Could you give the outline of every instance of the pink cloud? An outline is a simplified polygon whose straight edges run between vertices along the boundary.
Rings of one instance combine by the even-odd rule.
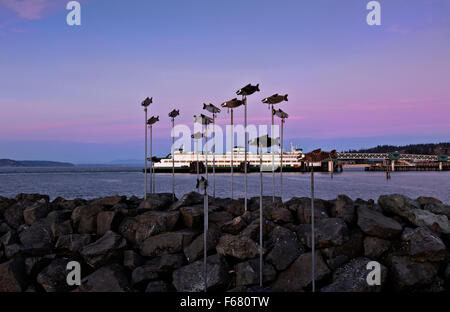
[[[0,0],[1,4],[17,13],[19,17],[32,20],[41,19],[43,16],[44,10],[48,6],[49,0]]]

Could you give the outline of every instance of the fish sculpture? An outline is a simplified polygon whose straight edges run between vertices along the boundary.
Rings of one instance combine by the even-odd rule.
[[[289,115],[280,109],[277,110],[273,109],[272,111],[273,115],[275,115],[280,118],[283,119],[285,119],[289,117]]]
[[[203,104],[203,109],[206,110],[211,113],[216,114],[221,112],[220,108],[219,108],[212,104]]]
[[[190,136],[192,137],[190,138],[197,139],[195,140],[200,139],[204,137],[204,134],[200,132],[198,132],[196,133]]]
[[[258,92],[260,91],[259,86],[259,84],[255,85],[257,86],[251,86],[253,85],[249,84],[244,87],[240,89],[235,93],[238,95],[242,95],[247,96],[252,94],[258,91]]]
[[[155,117],[153,116],[149,119],[148,119],[147,123],[148,125],[152,125],[159,121],[159,116]]]
[[[233,99],[228,101],[221,104],[222,107],[231,108],[235,108],[240,106],[244,104],[245,103],[241,100],[239,100],[236,98]]]
[[[201,115],[199,116],[194,115],[194,123],[200,123],[204,125],[211,124],[213,122],[212,118],[207,116],[203,114],[199,114]]]
[[[262,100],[262,103],[269,104],[277,104],[283,101],[288,101],[288,94],[284,95],[275,94],[271,96]]]
[[[196,189],[202,190],[204,191],[206,190],[208,186],[208,182],[207,179],[206,179],[202,176],[201,178],[196,180]]]
[[[178,116],[179,114],[179,110],[174,109],[174,110],[171,111],[168,115],[169,117],[174,118]]]
[[[268,147],[278,145],[280,144],[280,138],[271,139],[268,135],[263,135],[263,136],[256,138],[253,139],[248,141],[249,145],[265,147]]]
[[[317,149],[313,151],[304,155],[304,158],[301,159],[308,162],[320,162],[331,159],[337,159],[336,150],[333,150],[329,152],[322,151],[321,149]]]
[[[152,105],[153,99],[154,98],[151,98],[148,97],[140,104],[144,107],[148,107],[151,103]]]

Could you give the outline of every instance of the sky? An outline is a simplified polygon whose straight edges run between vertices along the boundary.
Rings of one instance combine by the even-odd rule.
[[[285,130],[285,144],[292,143],[307,150],[318,148],[343,150],[372,147],[381,144],[405,144],[450,141],[450,0],[381,0],[381,26],[369,26],[366,22],[368,0],[317,0],[313,1],[283,0],[220,1],[216,0],[81,0],[81,26],[67,26],[66,0],[0,0],[0,158],[70,161],[80,163],[144,158],[144,114],[140,103],[147,95],[154,98],[149,115],[159,115],[161,120],[153,129],[154,153],[163,157],[170,152],[170,120],[167,115],[174,107],[181,110],[176,122],[192,126],[194,114],[202,113],[202,103],[219,104],[236,96],[235,91],[249,83],[259,83],[261,91],[248,98],[249,124],[270,124],[270,112],[260,100],[275,93],[289,94],[289,101],[278,106],[289,114]],[[218,117],[218,125],[229,124],[230,115],[224,109]],[[235,123],[243,123],[243,108],[235,109]]]

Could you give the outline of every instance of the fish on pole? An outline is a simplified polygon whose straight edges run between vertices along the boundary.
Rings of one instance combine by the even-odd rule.
[[[262,205],[263,199],[263,172],[262,147],[268,147],[279,144],[279,138],[275,139],[270,138],[267,134],[262,136],[248,141],[248,144],[255,146],[259,149],[260,159],[260,188],[259,209],[260,226],[259,252],[259,286],[263,288],[263,203]]]
[[[285,121],[289,116],[289,115],[280,109],[278,110],[273,110],[273,115],[275,115],[281,119],[281,137],[280,150],[281,148],[280,155],[280,196],[282,199],[283,189],[283,141],[284,125]]]
[[[245,211],[247,211],[247,176],[248,170],[247,157],[248,147],[247,149],[248,142],[247,119],[247,96],[251,95],[256,92],[260,92],[259,85],[260,84],[258,84],[254,86],[250,84],[249,84],[244,87],[236,92],[238,96],[239,95],[242,95],[242,100],[244,104],[245,111],[244,112],[244,130],[245,134],[244,143],[245,147],[244,148],[244,194],[245,192],[244,201]]]
[[[233,191],[233,179],[234,171],[233,173],[234,160],[234,156],[233,143],[234,139],[233,118],[233,109],[240,106],[244,104],[243,100],[239,100],[236,98],[233,99],[228,101],[221,104],[221,107],[225,107],[229,109],[229,112],[231,109],[231,139],[230,137],[231,145],[231,198],[233,199],[234,196]]]
[[[148,162],[147,156],[148,158],[147,149],[148,140],[147,137],[148,131],[147,126],[147,122],[148,106],[153,102],[152,98],[147,97],[144,101],[141,102],[141,106],[145,107],[144,108],[145,118],[145,158],[144,181],[145,179],[144,187],[145,191],[144,192],[144,201],[147,197],[147,190],[148,192],[147,183],[147,160]]]
[[[152,168],[153,168],[152,149],[152,129],[154,124],[159,121],[159,116],[156,117],[152,116],[149,120],[148,118],[147,125],[149,126],[150,130],[150,153],[149,157],[150,161],[150,186],[151,194],[153,191],[153,173]]]
[[[175,162],[174,157],[175,159],[174,150],[175,152],[174,145],[175,135],[174,131],[175,125],[175,119],[179,114],[179,110],[174,109],[167,115],[171,118],[172,124],[172,150],[171,148],[172,152],[172,200],[175,200]]]
[[[316,268],[315,251],[315,222],[314,199],[314,163],[318,162],[322,162],[326,160],[333,159],[337,159],[336,151],[334,149],[330,152],[325,152],[320,149],[317,149],[307,154],[301,159],[311,164],[311,237],[312,259],[312,265],[311,270],[312,274],[311,279],[312,277],[312,292],[315,292],[315,272]]]
[[[203,104],[203,109],[208,111],[208,112],[212,113],[213,134],[213,182],[213,196],[211,197],[215,198],[215,151],[216,153],[215,139],[216,131],[215,126],[215,122],[216,114],[220,113],[221,110],[217,107],[212,104]]]
[[[199,163],[198,146],[198,140],[203,138],[203,134],[202,132],[198,132],[191,135],[192,140],[193,138],[195,143],[196,162],[196,166],[197,180],[199,179],[200,172],[199,167]],[[198,189],[197,187],[197,191],[199,191]]]
[[[280,103],[284,101],[288,101],[288,94],[284,95],[275,94],[271,96],[262,100],[262,103],[269,104],[269,108],[271,112],[271,119],[272,123],[271,130],[271,136],[273,137],[274,135],[273,130],[274,132],[274,114],[272,113],[274,110],[273,106]],[[271,148],[272,160],[272,200],[274,203],[275,199],[275,177],[274,152],[273,148]]]
[[[204,233],[203,237],[204,241],[203,242],[204,246],[203,247],[203,273],[205,292],[207,291],[207,244],[208,222],[208,196],[207,192],[208,184],[208,180],[206,179],[202,176],[201,178],[197,180],[196,188],[203,191],[204,195]]]

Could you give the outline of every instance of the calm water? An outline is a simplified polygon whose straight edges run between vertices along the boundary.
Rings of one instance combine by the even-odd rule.
[[[123,167],[76,167],[72,168],[0,168],[0,196],[13,197],[19,193],[36,193],[47,194],[53,199],[59,196],[69,199],[80,197],[86,199],[117,194],[129,196],[134,195],[142,198],[144,177],[141,168]],[[316,198],[331,199],[340,194],[346,194],[352,198],[375,199],[381,194],[400,193],[415,198],[419,196],[433,196],[450,205],[450,172],[398,172],[392,174],[391,180],[387,181],[383,172],[368,172],[348,169],[342,173],[335,174],[333,181],[327,173],[316,173]],[[295,196],[310,196],[310,174],[287,173],[283,175],[284,181],[283,185],[284,189],[283,201]],[[179,174],[175,177],[177,198],[188,192],[194,190],[196,175],[186,174]],[[230,197],[230,174],[216,174],[216,196],[223,197]],[[157,174],[156,181],[156,192],[171,192],[171,174]],[[253,173],[248,175],[248,185],[249,197],[259,196],[259,173]],[[234,174],[234,185],[235,197],[244,197],[244,178],[242,174]],[[264,195],[272,195],[272,173],[265,173],[263,180]],[[279,194],[279,174],[275,175],[277,197]],[[212,185],[212,175],[210,175],[210,185]]]

